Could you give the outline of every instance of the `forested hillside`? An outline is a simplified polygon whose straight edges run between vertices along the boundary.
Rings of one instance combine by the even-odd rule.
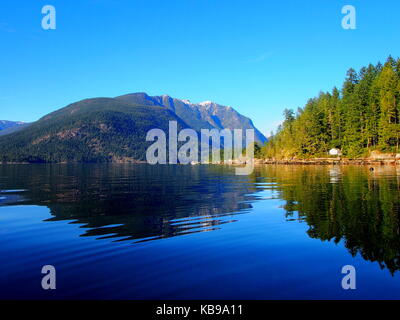
[[[321,156],[326,156],[331,148],[340,148],[344,156],[351,157],[367,156],[372,150],[379,150],[385,152],[399,152],[400,136],[400,60],[389,57],[384,65],[380,64],[363,67],[358,73],[353,69],[349,69],[341,91],[335,88],[330,92],[321,92],[318,97],[310,99],[304,108],[299,108],[296,112],[290,109],[284,110],[284,122],[270,139],[267,145],[261,149],[259,155],[268,158],[307,158]]]
[[[114,98],[96,98],[82,100],[50,113],[34,123],[27,124],[18,131],[10,132],[0,137],[0,162],[58,163],[59,162],[134,162],[146,160],[146,150],[154,142],[146,140],[146,134],[152,129],[158,128],[168,134],[169,128],[169,121],[176,121],[179,131],[184,128],[192,128],[198,132],[202,129],[243,129],[254,128],[256,140],[261,143],[267,140],[255,127],[250,119],[241,115],[232,108],[219,105],[213,103],[195,104],[166,96],[151,97],[144,93],[137,93]],[[184,143],[179,141],[178,146]]]
[[[146,133],[153,128],[158,128],[168,132],[168,121],[177,121],[178,129],[187,128],[187,124],[168,109],[155,106],[141,106],[108,98],[96,98],[83,100],[72,104],[47,115],[23,130],[0,137],[0,162],[111,162],[145,160],[146,149],[153,142],[146,142]]]

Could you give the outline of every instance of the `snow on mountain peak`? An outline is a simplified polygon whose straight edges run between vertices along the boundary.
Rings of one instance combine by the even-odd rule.
[[[200,102],[199,105],[204,106],[212,104],[214,104],[214,102],[210,101],[203,101],[205,102]]]

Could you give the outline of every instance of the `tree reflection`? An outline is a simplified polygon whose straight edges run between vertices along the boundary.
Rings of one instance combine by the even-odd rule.
[[[258,168],[256,175],[275,178],[279,186],[279,197],[286,201],[284,208],[288,220],[297,219],[305,222],[309,225],[308,235],[313,238],[337,243],[342,240],[352,256],[359,254],[366,260],[378,262],[381,268],[388,268],[392,274],[400,268],[400,242],[399,229],[400,199],[399,193],[400,187],[400,170],[394,166],[385,166],[375,167],[373,171],[363,166],[302,166],[269,166]]]

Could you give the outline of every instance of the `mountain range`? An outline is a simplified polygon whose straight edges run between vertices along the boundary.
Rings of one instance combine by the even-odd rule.
[[[258,143],[264,144],[267,140],[261,132],[255,128],[251,120],[235,111],[232,107],[224,106],[209,101],[195,104],[191,103],[187,100],[176,99],[166,95],[158,96],[150,96],[145,93],[135,93],[111,98],[92,98],[79,101],[46,115],[37,121],[29,124],[20,123],[2,131],[7,134],[0,135],[0,162],[132,162],[145,160],[146,151],[151,142],[146,142],[146,133],[156,127],[168,133],[169,121],[177,121],[179,130],[190,127],[198,132],[202,129],[255,129],[255,138]]]
[[[192,128],[199,132],[202,129],[225,129],[255,129],[255,140],[261,144],[264,144],[267,140],[263,134],[255,127],[250,119],[240,114],[230,106],[225,106],[209,101],[198,103],[192,103],[188,100],[175,99],[167,95],[157,96],[150,96],[145,93],[134,93],[117,97],[117,99],[136,104],[150,106],[155,106],[164,107],[172,111],[177,115]]]

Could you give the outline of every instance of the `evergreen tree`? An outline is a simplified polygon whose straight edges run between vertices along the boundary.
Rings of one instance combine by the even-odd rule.
[[[336,147],[342,149],[344,155],[350,157],[357,157],[366,155],[373,150],[378,150],[394,152],[399,150],[400,142],[400,60],[389,57],[384,65],[380,63],[363,67],[358,73],[353,69],[349,69],[341,90],[335,88],[330,92],[320,93],[318,97],[309,100],[304,108],[298,108],[296,115],[291,109],[284,109],[284,124],[279,127],[277,133],[262,150],[264,157],[284,158],[293,157],[303,158],[308,157],[325,156],[330,148]]]

